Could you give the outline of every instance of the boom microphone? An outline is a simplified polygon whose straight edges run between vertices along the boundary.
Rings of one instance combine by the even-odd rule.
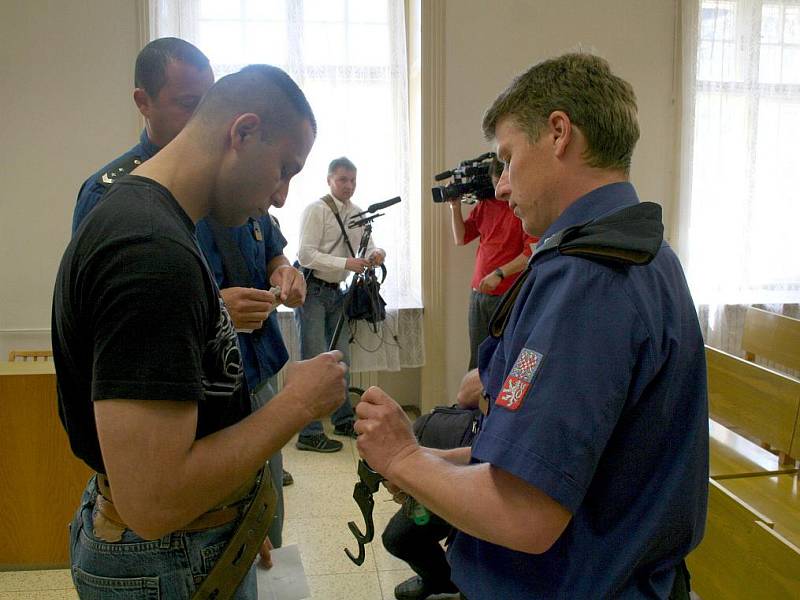
[[[386,201],[373,204],[368,207],[365,212],[375,212],[381,210],[398,203],[401,201],[401,197],[398,196]]]

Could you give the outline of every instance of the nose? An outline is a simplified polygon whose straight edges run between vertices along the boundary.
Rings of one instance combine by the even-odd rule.
[[[511,187],[509,182],[508,169],[506,166],[501,174],[501,175],[497,182],[495,189],[495,198],[509,202],[511,198]]]

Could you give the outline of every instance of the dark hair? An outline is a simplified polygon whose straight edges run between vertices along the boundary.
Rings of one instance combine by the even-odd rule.
[[[337,169],[342,168],[349,171],[357,171],[356,167],[352,161],[346,157],[342,156],[331,161],[328,167],[328,175],[333,174]]]
[[[195,117],[206,118],[218,114],[242,114],[250,112],[256,114],[268,126],[263,130],[266,136],[271,131],[284,130],[294,116],[309,120],[314,136],[318,131],[313,111],[303,92],[286,72],[275,66],[263,64],[247,65],[238,72],[227,75],[216,82],[205,95],[195,113]]]
[[[631,85],[611,72],[608,62],[602,58],[586,53],[571,53],[536,64],[514,80],[510,86],[498,96],[484,116],[483,131],[488,139],[493,139],[499,119],[510,116],[516,125],[526,132],[531,142],[536,142],[553,111],[563,111],[586,138],[587,146],[584,156],[587,165],[597,168],[629,170],[634,147],[639,137],[636,98]]]
[[[153,41],[147,44],[138,54],[135,65],[134,82],[135,87],[144,89],[151,98],[155,98],[166,82],[166,68],[169,61],[177,60],[190,65],[199,70],[210,69],[209,59],[195,46],[179,38],[165,37]]]

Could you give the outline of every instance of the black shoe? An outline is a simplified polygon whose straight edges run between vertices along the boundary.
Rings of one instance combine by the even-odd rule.
[[[354,424],[352,420],[348,422],[334,427],[334,434],[340,436],[353,438],[357,438],[357,434],[354,430]]]
[[[445,594],[453,594],[458,593],[458,589],[450,582],[441,586],[429,586],[420,576],[414,576],[395,586],[394,595],[397,600],[423,600],[432,595]]]
[[[343,446],[342,442],[330,439],[323,433],[304,436],[299,436],[295,446],[300,450],[312,451],[324,453],[333,453],[341,450]]]
[[[282,472],[282,486],[285,487],[293,484],[294,482],[292,475],[288,471],[284,470]]]

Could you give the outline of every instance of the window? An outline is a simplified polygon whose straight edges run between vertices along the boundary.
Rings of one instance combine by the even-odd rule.
[[[195,43],[210,59],[217,78],[253,63],[270,63],[285,69],[305,91],[318,120],[318,137],[303,171],[292,181],[286,206],[274,212],[288,241],[286,256],[295,259],[299,237],[299,217],[305,205],[327,193],[326,177],[329,160],[345,155],[358,166],[358,185],[354,200],[361,208],[400,195],[404,201],[386,210],[386,216],[375,221],[373,234],[376,244],[387,250],[388,277],[382,292],[391,308],[421,306],[421,278],[418,252],[409,252],[418,224],[418,210],[411,210],[419,200],[417,186],[409,186],[409,119],[404,6],[401,0],[152,0],[150,13],[153,36],[176,35]]]
[[[685,247],[689,278],[695,300],[701,304],[795,303],[800,296],[800,239],[795,228],[800,219],[800,174],[797,145],[800,134],[800,2],[796,0],[701,0],[695,24],[686,30],[684,41],[697,52],[685,67],[685,86],[688,93],[684,129],[692,137],[683,150],[688,162],[683,201],[688,209]]]

